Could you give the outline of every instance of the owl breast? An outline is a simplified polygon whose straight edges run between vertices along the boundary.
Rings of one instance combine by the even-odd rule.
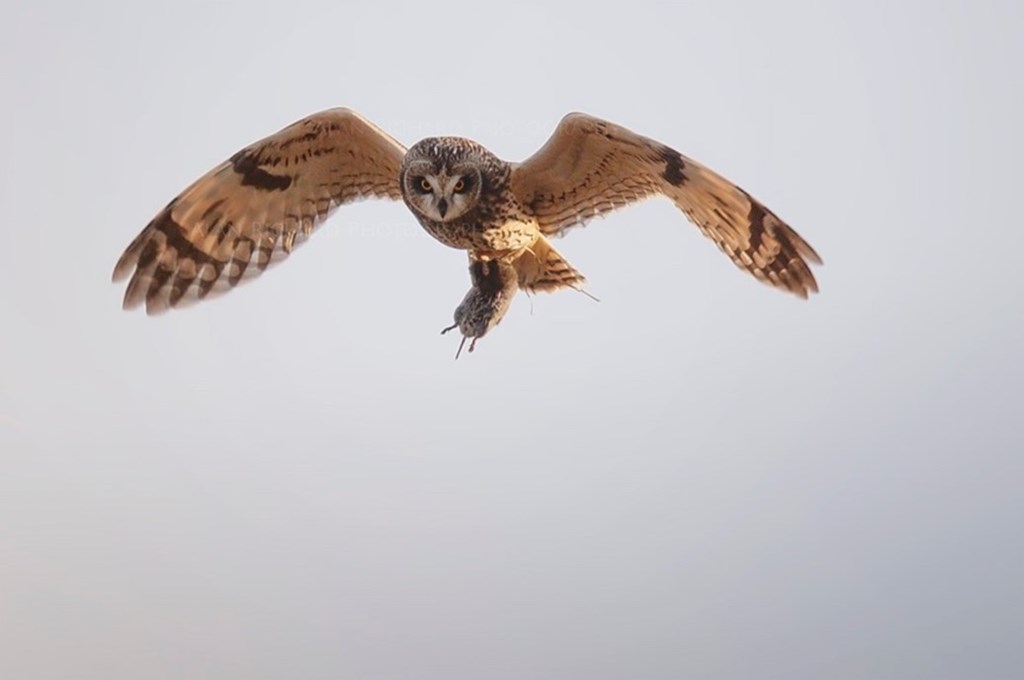
[[[420,223],[428,233],[440,242],[450,247],[469,251],[486,258],[497,257],[522,250],[530,246],[540,234],[536,221],[524,216],[504,216],[492,215],[485,221],[469,219],[440,222],[420,217]]]

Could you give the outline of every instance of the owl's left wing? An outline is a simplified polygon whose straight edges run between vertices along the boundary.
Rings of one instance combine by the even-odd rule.
[[[128,246],[114,268],[114,282],[131,276],[123,299],[126,310],[145,303],[147,313],[153,314],[225,291],[258,274],[302,243],[338,206],[365,197],[400,199],[399,175],[406,148],[357,112],[344,108],[336,108],[313,114],[243,149],[186,188],[163,209]]]
[[[613,123],[575,112],[564,117],[548,142],[535,154],[512,170],[511,187],[518,200],[535,214],[543,234],[555,235],[596,216],[655,195],[664,195],[673,201],[695,225],[740,267],[766,283],[806,298],[809,292],[817,292],[817,283],[807,263],[822,263],[812,247],[777,216],[732,182],[671,148]]]

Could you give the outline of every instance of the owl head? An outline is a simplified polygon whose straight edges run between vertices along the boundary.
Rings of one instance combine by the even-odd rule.
[[[484,189],[488,186],[490,173],[502,163],[496,157],[477,143],[462,138],[445,137],[424,139],[409,149],[404,159],[400,177],[402,195],[407,205],[418,215],[435,222],[451,222],[465,215],[477,205]]]

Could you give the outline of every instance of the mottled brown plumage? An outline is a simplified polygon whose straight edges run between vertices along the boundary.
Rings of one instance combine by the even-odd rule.
[[[475,141],[454,137],[427,138],[408,149],[350,109],[333,109],[310,116],[242,150],[189,186],[163,209],[126,249],[114,269],[114,281],[130,277],[124,298],[125,309],[144,305],[151,314],[226,291],[288,255],[338,206],[363,197],[403,199],[425,230],[443,244],[469,252],[472,287],[455,312],[455,325],[473,343],[501,321],[518,289],[552,291],[564,288],[581,289],[584,279],[547,240],[591,218],[655,195],[666,196],[738,265],[764,282],[805,298],[818,287],[807,263],[821,263],[816,253],[797,233],[746,192],[704,166],[666,146],[614,124],[579,113],[566,115],[544,147],[519,165],[503,161]]]
[[[764,282],[804,297],[818,289],[807,262],[821,264],[818,255],[797,233],[739,187],[695,161],[666,146],[611,123],[574,112],[563,119],[549,141],[538,152],[517,167],[512,177],[512,191],[537,219],[541,233],[553,236],[589,219],[654,195],[666,195],[692,222],[740,267]]]
[[[228,290],[290,254],[337,206],[362,197],[401,198],[397,177],[405,152],[404,147],[368,121],[348,109],[335,109],[304,119],[242,150],[192,184],[168,204],[132,242],[116,264],[113,275],[115,283],[131,275],[123,302],[126,310],[144,304],[150,315]]]

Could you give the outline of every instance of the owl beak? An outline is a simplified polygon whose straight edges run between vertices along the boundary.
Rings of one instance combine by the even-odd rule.
[[[437,208],[441,218],[444,218],[446,214],[448,206],[447,200],[442,198],[437,203]]]

